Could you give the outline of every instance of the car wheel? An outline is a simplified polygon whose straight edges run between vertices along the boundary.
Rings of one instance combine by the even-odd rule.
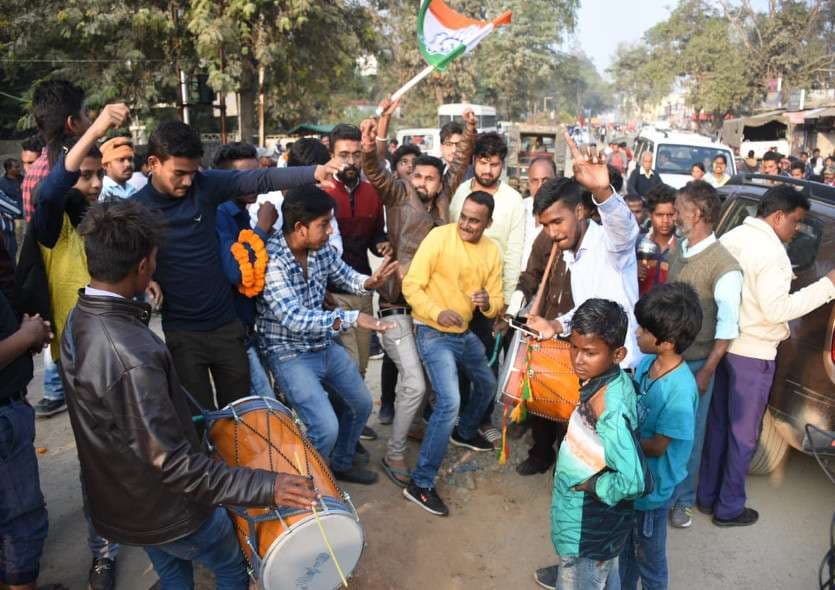
[[[762,427],[757,448],[752,459],[749,469],[749,474],[764,475],[771,473],[784,459],[788,450],[788,444],[781,435],[776,425],[776,421],[768,408],[763,417]]]

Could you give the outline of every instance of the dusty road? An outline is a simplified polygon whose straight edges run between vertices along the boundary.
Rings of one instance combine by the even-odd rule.
[[[366,531],[369,546],[349,586],[357,590],[453,590],[534,589],[533,570],[554,560],[549,534],[550,475],[520,478],[512,468],[524,455],[526,441],[514,441],[510,464],[500,467],[491,452],[471,456],[457,449],[451,451],[446,467],[459,463],[466,471],[444,475],[439,484],[440,493],[450,506],[451,516],[445,519],[432,516],[403,499],[399,491],[381,474],[380,483],[367,489],[356,485],[349,488]],[[750,505],[760,510],[761,520],[756,526],[740,529],[719,529],[698,513],[692,529],[669,531],[671,588],[721,590],[757,589],[796,590],[817,588],[817,569],[829,543],[829,525],[835,506],[835,490],[811,458],[793,453],[782,477],[749,477]],[[42,482],[50,514],[50,532],[43,561],[41,583],[61,581],[73,590],[83,590],[90,562],[80,500],[77,460],[67,414],[38,423],[37,445],[48,450],[40,456]],[[147,590],[156,580],[143,551],[125,547],[118,562],[118,590]],[[376,414],[370,419],[382,439],[368,444],[374,467],[381,458],[389,428],[376,424]],[[379,362],[371,362],[368,382],[376,398],[379,394]],[[37,375],[29,397],[34,402],[40,399],[42,376]],[[211,577],[200,571],[198,588],[212,588]]]

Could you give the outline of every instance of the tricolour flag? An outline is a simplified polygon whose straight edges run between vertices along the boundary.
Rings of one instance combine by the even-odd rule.
[[[508,11],[492,21],[485,21],[468,18],[451,9],[443,0],[423,0],[418,19],[417,33],[420,50],[427,62],[442,72],[452,60],[473,49],[497,27],[510,24],[512,13]]]

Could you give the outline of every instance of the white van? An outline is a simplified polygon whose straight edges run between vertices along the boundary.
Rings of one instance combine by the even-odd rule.
[[[691,172],[693,164],[698,162],[704,165],[706,172],[711,172],[712,162],[716,155],[724,155],[727,162],[727,174],[733,177],[736,173],[736,165],[731,148],[727,145],[716,142],[705,136],[692,132],[663,129],[652,127],[644,127],[639,132],[634,143],[634,158],[630,164],[624,182],[628,179],[628,175],[639,165],[644,152],[648,151],[653,154],[653,166],[665,184],[677,189],[683,186],[692,179]]]
[[[410,144],[415,144],[420,148],[422,153],[437,157],[441,157],[441,151],[440,130],[435,128],[414,128],[399,130],[397,134],[398,146]]]

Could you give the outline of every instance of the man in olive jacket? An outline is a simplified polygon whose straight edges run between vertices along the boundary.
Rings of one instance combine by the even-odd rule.
[[[218,505],[309,507],[317,498],[309,480],[299,476],[228,466],[205,455],[191,419],[191,412],[165,343],[148,328],[151,307],[133,300],[134,295],[143,292],[154,272],[160,223],[154,214],[133,200],[99,202],[90,208],[78,229],[83,237],[91,282],[82,292],[69,317],[61,344],[68,407],[79,455],[91,520],[97,532],[116,542],[144,546],[164,587],[191,587],[192,561],[200,562],[214,572],[219,587],[247,589],[248,581],[245,564],[228,516]]]

